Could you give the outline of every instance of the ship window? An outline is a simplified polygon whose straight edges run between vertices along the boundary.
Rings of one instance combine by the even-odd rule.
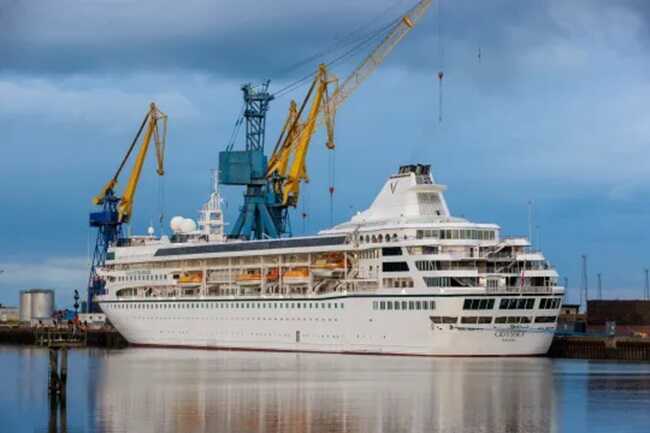
[[[340,303],[340,308],[343,309],[344,307],[344,303]]]
[[[385,310],[385,301],[380,301],[380,310]]]
[[[495,323],[499,324],[506,323],[506,319],[508,319],[504,316],[499,316],[501,317],[496,317],[495,322]]]
[[[488,324],[492,323],[492,317],[488,316],[482,316],[478,318],[478,323],[481,324]]]
[[[416,306],[416,309],[419,310],[421,309],[421,301],[417,301],[415,302]]]
[[[385,272],[407,272],[409,269],[408,264],[405,262],[383,262],[382,265],[382,271]]]
[[[377,301],[373,301],[372,304],[372,308],[373,310],[377,310],[377,303],[378,305]]]
[[[461,317],[461,323],[466,324],[477,324],[478,320],[478,317],[474,316],[471,316],[467,317]]]
[[[554,316],[539,316],[535,318],[535,323],[553,323],[556,321],[556,317]]]
[[[402,255],[402,251],[401,247],[386,247],[382,248],[382,255],[385,256],[398,256]]]
[[[399,301],[395,301],[394,305],[395,309],[394,307],[395,310],[400,310],[401,308],[400,303]]]
[[[408,309],[407,306],[407,301],[402,301],[402,305],[401,308],[402,310],[406,310]]]
[[[442,323],[442,318],[438,316],[430,316],[431,323],[438,324]]]
[[[524,316],[522,317],[521,318],[521,323],[531,323],[531,321],[530,317]]]
[[[392,301],[386,301],[387,306],[387,310],[392,310],[393,308],[392,309],[393,305],[392,307]]]
[[[414,308],[414,301],[408,301],[408,308],[409,310],[413,310]]]
[[[442,319],[442,323],[445,324],[456,324],[458,320],[458,318],[456,317],[451,317],[443,316]]]

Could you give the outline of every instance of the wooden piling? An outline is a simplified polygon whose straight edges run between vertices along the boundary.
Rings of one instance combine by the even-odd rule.
[[[49,348],[49,385],[48,387],[50,395],[56,395],[58,391],[59,387],[58,364],[58,351],[53,348]]]

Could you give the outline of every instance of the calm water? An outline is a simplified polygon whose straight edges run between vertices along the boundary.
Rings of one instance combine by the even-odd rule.
[[[437,359],[425,358],[143,349],[112,350],[87,349],[71,352],[67,405],[64,413],[50,411],[47,395],[47,354],[43,349],[0,346],[0,432],[234,432],[238,433],[259,432],[383,432],[650,432],[650,365],[522,358],[506,359]]]

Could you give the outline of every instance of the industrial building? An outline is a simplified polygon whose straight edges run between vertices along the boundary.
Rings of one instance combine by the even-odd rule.
[[[588,332],[605,332],[615,324],[615,334],[621,336],[650,336],[650,301],[644,300],[591,300],[588,302],[587,315],[587,328]]]
[[[14,322],[18,321],[19,317],[19,311],[17,307],[11,307],[0,304],[0,323]]]

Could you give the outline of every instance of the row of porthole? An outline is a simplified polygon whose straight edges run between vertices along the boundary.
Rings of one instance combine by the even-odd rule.
[[[276,318],[263,318],[255,317],[257,318],[245,317],[209,317],[209,319],[218,320],[237,320],[264,321],[302,321],[306,322],[308,321],[334,322],[338,322],[338,318],[286,318],[282,317]],[[143,316],[137,316],[133,319],[144,320],[197,320],[206,319],[203,317],[181,317],[165,316],[161,317]]]
[[[385,237],[381,234],[377,235],[363,235],[358,238],[361,243],[374,243],[391,242],[396,242],[399,240],[399,236],[395,233],[391,234],[386,234]],[[406,235],[404,235],[404,240],[408,239]]]
[[[143,274],[145,275],[117,276],[117,281],[158,281],[168,279],[168,276],[163,274]]]
[[[147,302],[145,303],[131,303],[109,304],[104,305],[103,308],[114,309],[134,309],[138,310],[163,309],[194,309],[198,308],[209,309],[260,309],[264,308],[273,309],[314,309],[318,310],[331,309],[344,309],[344,303],[334,302],[167,302],[163,303]]]

